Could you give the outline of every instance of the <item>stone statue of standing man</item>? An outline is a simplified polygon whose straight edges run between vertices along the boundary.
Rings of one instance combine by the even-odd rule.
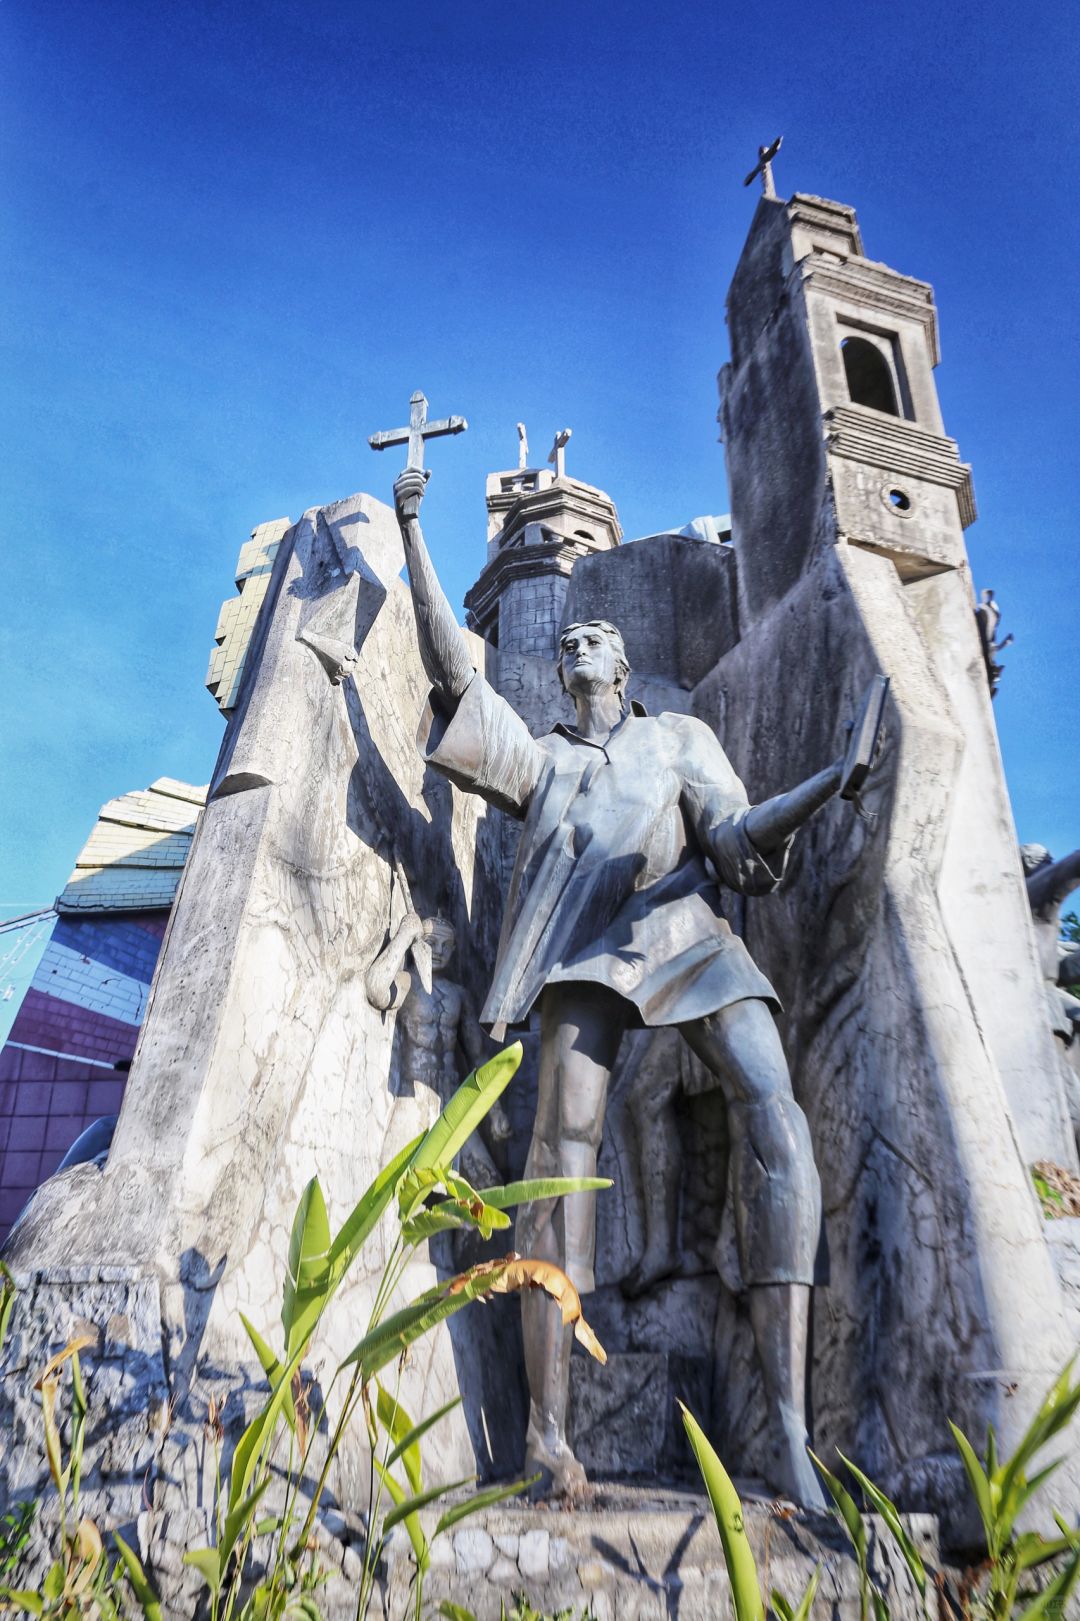
[[[413,467],[396,480],[395,499],[413,596],[420,653],[434,691],[419,741],[426,760],[460,788],[480,795],[523,823],[490,993],[480,1018],[498,1040],[539,1008],[541,1047],[537,1107],[526,1177],[594,1175],[610,1077],[624,1029],[675,1025],[723,1090],[729,1114],[733,1197],[741,1262],[771,1423],[769,1486],[804,1505],[823,1507],[822,1490],[807,1455],[806,1366],[810,1296],[821,1221],[820,1186],[807,1122],[795,1099],[775,1020],[776,994],[720,913],[720,884],[752,896],[770,893],[781,880],[794,830],[836,793],[855,789],[868,764],[841,760],[789,792],[753,807],[711,728],[697,718],[671,712],[652,717],[624,697],[629,667],[620,631],[603,620],[568,626],[560,639],[559,671],[577,718],[539,739],[472,666],[465,640],[433,570],[418,520],[427,475]],[[523,1299],[524,1338],[530,1398],[526,1470],[543,1472],[554,1492],[572,1491],[586,1478],[565,1437],[571,1339],[556,1305],[532,1290]],[[524,1253],[560,1264],[582,1294],[594,1288],[595,1195],[530,1205],[518,1222],[518,1243]]]

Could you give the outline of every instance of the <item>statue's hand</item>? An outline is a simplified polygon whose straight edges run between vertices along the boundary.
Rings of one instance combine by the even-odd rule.
[[[399,476],[394,485],[395,506],[399,522],[418,519],[429,474],[426,470],[407,468]]]
[[[403,918],[399,930],[400,935],[409,942],[415,941],[423,938],[425,931],[425,921],[416,911],[410,909]]]

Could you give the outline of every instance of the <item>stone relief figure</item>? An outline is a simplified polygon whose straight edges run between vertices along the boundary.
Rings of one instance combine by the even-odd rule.
[[[1057,861],[1042,844],[1024,844],[1020,851],[1035,928],[1051,1026],[1061,1049],[1062,1065],[1073,1128],[1080,1151],[1080,1000],[1065,988],[1080,981],[1080,951],[1061,942],[1061,910],[1070,892],[1080,887],[1080,849]]]
[[[821,1192],[808,1125],[796,1101],[775,1019],[776,994],[722,916],[718,885],[761,896],[778,886],[795,829],[837,793],[855,792],[870,765],[865,721],[857,727],[848,754],[793,790],[753,807],[711,728],[695,717],[668,713],[653,717],[623,702],[629,667],[621,634],[606,621],[568,626],[561,636],[559,662],[561,681],[576,705],[576,722],[535,740],[519,716],[473,668],[465,640],[433,570],[418,520],[427,475],[409,467],[394,484],[422,659],[433,689],[419,739],[424,758],[460,788],[479,795],[523,822],[490,994],[480,1017],[497,1041],[538,1007],[541,1039],[537,1108],[525,1176],[594,1174],[609,1084],[624,1029],[675,1025],[724,1092],[729,1116],[732,1188],[740,1255],[771,1424],[769,1484],[804,1505],[823,1507],[822,1491],[808,1458],[805,1396],[808,1317],[821,1220]],[[565,1437],[571,1338],[556,1307],[531,1290],[523,1299],[523,1330],[530,1403],[525,1466],[555,1492],[573,1492],[586,1478]],[[595,1200],[581,1195],[526,1207],[517,1225],[520,1249],[561,1265],[581,1292],[593,1289]],[[876,742],[883,688],[870,732]]]
[[[425,919],[411,909],[366,972],[365,989],[368,1001],[382,1012],[396,1010],[401,1043],[401,1078],[410,1089],[422,1083],[446,1102],[467,1072],[485,1061],[492,1050],[472,1010],[466,991],[448,973],[456,947],[456,932],[450,921],[438,916]],[[510,1123],[498,1102],[484,1121],[483,1136],[473,1134],[462,1153],[462,1173],[476,1187],[490,1186],[501,1179],[495,1160],[510,1135]]]

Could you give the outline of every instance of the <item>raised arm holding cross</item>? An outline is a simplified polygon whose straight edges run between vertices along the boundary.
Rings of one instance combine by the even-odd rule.
[[[424,442],[432,438],[455,434],[465,431],[468,425],[464,417],[454,416],[433,422],[427,420],[428,401],[420,390],[411,395],[409,427],[373,433],[369,438],[371,449],[380,450],[396,445],[407,443],[409,447],[406,468],[423,471]]]

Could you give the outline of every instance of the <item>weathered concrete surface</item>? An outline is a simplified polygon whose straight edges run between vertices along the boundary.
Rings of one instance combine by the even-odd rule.
[[[42,1187],[13,1233],[5,1257],[18,1275],[45,1274],[34,1291],[42,1351],[61,1345],[67,1332],[71,1269],[111,1267],[154,1282],[161,1306],[156,1328],[146,1319],[134,1355],[166,1374],[172,1413],[168,1438],[147,1479],[150,1545],[169,1519],[177,1536],[189,1512],[205,1526],[211,1459],[200,1439],[210,1402],[225,1413],[224,1460],[244,1421],[247,1391],[261,1379],[240,1321],[242,1311],[275,1346],[290,1224],[304,1183],[318,1173],[336,1226],[386,1159],[434,1118],[441,1100],[425,1086],[395,1097],[389,1083],[393,1020],[368,1005],[363,972],[405,909],[401,872],[418,904],[446,911],[470,946],[461,968],[482,992],[500,907],[493,886],[495,846],[484,828],[483,807],[426,773],[413,739],[425,695],[394,514],[366,495],[306,514],[282,542],[245,676],[169,928],[108,1165],[103,1172],[82,1166]],[[503,1392],[485,1431],[483,1367],[517,1361],[513,1306],[484,1319],[486,1358],[463,1330],[455,1343],[445,1331],[419,1345],[403,1378],[402,1399],[411,1410],[432,1410],[463,1387],[469,1400],[429,1438],[430,1467],[447,1479],[516,1461],[513,1395]],[[364,1329],[390,1234],[389,1223],[374,1236],[312,1346],[310,1373],[324,1383]],[[341,1500],[363,1502],[368,1476],[366,1443],[345,1446],[332,1487]],[[435,1269],[418,1260],[403,1283],[408,1295],[431,1285]],[[15,1488],[11,1453],[5,1453],[0,1479]],[[505,1325],[510,1351],[492,1351]],[[504,1452],[488,1456],[485,1435]]]

